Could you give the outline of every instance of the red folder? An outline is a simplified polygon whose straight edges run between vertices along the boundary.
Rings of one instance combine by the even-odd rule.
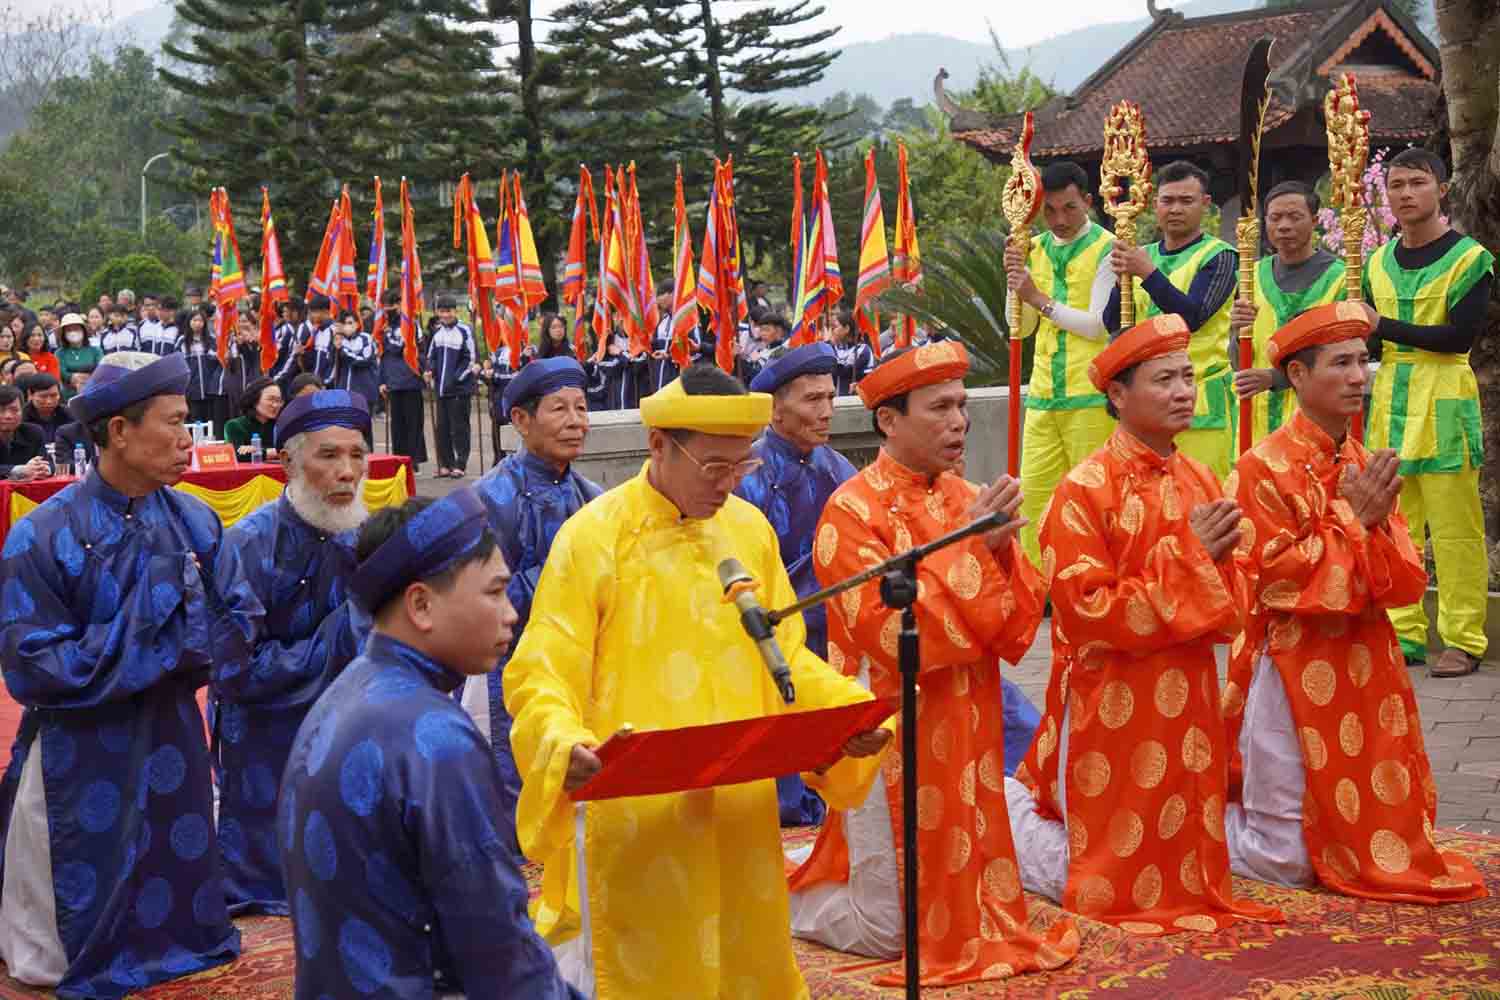
[[[604,765],[592,779],[571,793],[572,800],[584,801],[667,793],[747,782],[826,768],[837,762],[849,737],[875,728],[899,709],[899,699],[890,697],[845,706],[665,730],[618,733],[595,751]]]

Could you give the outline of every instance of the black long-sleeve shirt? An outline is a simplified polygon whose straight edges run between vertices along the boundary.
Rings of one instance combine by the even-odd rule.
[[[1382,315],[1375,335],[1379,338],[1426,351],[1463,354],[1468,352],[1484,324],[1493,281],[1491,273],[1481,277],[1458,302],[1449,309],[1449,323],[1423,326]],[[1409,248],[1399,242],[1394,249],[1395,262],[1405,270],[1418,270],[1436,263],[1464,237],[1453,229],[1421,247]],[[1370,300],[1368,278],[1366,278],[1366,299]]]
[[[1141,287],[1163,313],[1181,315],[1191,331],[1197,331],[1215,315],[1234,292],[1237,285],[1237,254],[1233,249],[1227,248],[1209,259],[1194,277],[1186,294],[1177,289],[1159,268],[1141,281]],[[1105,329],[1118,332],[1120,325],[1120,298],[1117,284],[1105,308],[1102,319]],[[1201,234],[1194,240],[1175,250],[1166,250],[1164,244],[1160,252],[1163,256],[1172,257],[1193,251],[1206,236]]]
[[[15,467],[23,465],[44,453],[46,438],[41,428],[29,423],[22,422],[8,439],[0,439],[0,479],[8,478]]]

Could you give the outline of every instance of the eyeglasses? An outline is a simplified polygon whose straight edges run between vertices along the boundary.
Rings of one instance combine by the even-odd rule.
[[[717,482],[731,476],[737,481],[754,472],[764,464],[761,458],[749,458],[736,463],[719,460],[701,461],[693,455],[672,436],[668,434],[668,440],[692,462],[707,480]]]

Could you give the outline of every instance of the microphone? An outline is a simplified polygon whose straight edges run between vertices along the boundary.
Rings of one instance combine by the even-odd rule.
[[[718,563],[717,572],[727,602],[733,602],[740,612],[742,625],[747,633],[755,642],[763,660],[786,704],[794,704],[795,694],[788,665],[776,642],[770,617],[754,596],[755,581],[738,559],[728,558]]]

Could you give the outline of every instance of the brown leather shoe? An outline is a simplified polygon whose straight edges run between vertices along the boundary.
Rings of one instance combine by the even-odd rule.
[[[1453,678],[1465,676],[1477,670],[1480,660],[1463,650],[1456,647],[1450,647],[1444,651],[1430,669],[1430,676],[1440,678]]]

